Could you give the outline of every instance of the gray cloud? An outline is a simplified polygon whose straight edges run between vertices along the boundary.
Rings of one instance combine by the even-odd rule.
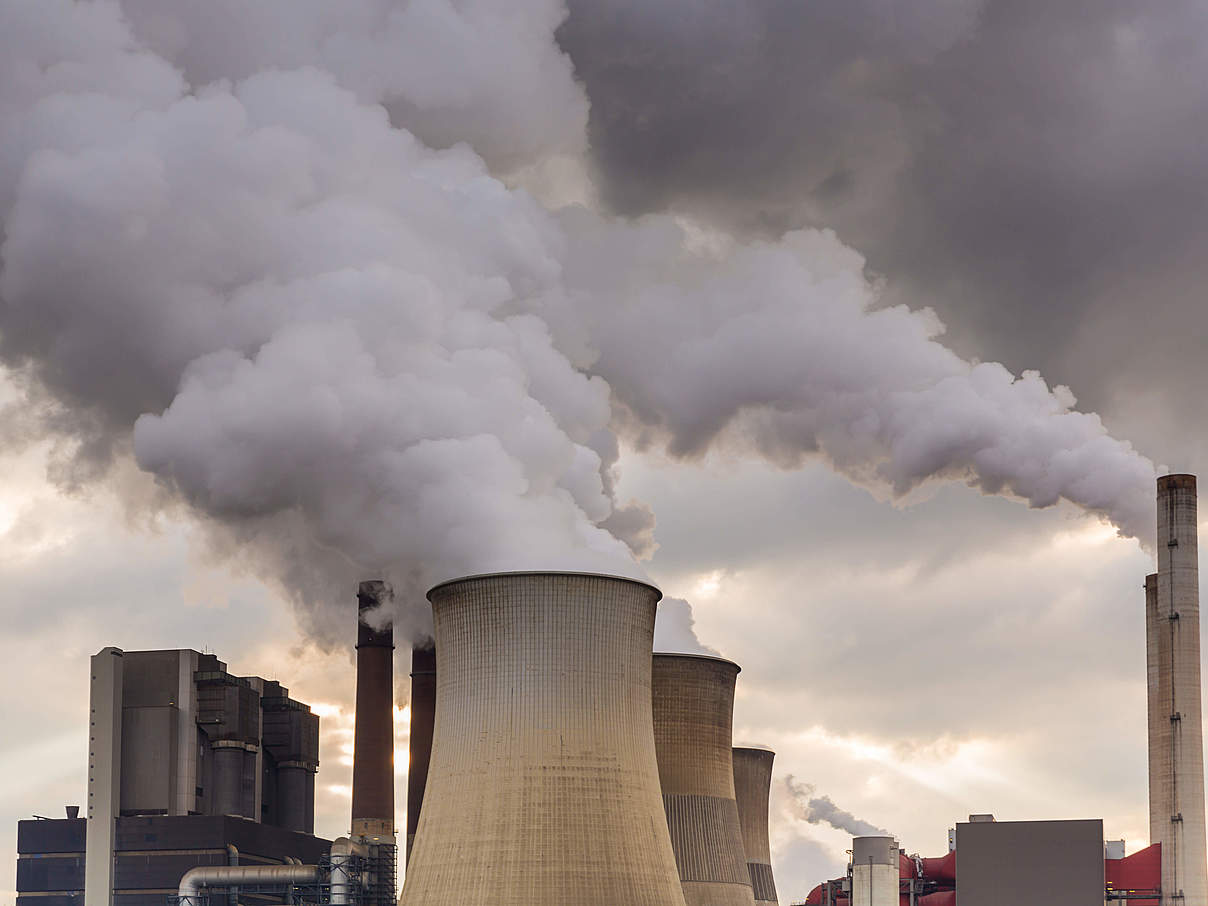
[[[1208,376],[1191,339],[1208,331],[1202,293],[1208,209],[1201,153],[1208,134],[1204,8],[1189,1],[1139,6],[1122,0],[943,2],[736,2],[572,0],[570,17],[558,34],[591,98],[590,141],[606,200],[625,215],[672,209],[763,236],[806,225],[835,227],[887,281],[885,300],[934,305],[950,326],[957,349],[1019,369],[1038,367],[1052,380],[1072,386],[1091,408],[1108,407],[1112,424],[1146,441],[1161,459],[1187,464],[1208,454],[1205,433],[1187,427],[1207,420],[1201,387]]]

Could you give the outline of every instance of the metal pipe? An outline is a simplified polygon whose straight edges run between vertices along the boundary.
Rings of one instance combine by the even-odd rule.
[[[319,867],[312,865],[257,865],[253,866],[206,866],[190,869],[181,879],[178,890],[178,897],[183,902],[193,903],[202,887],[228,887],[241,884],[285,884],[315,882],[319,875]]]
[[[331,872],[330,877],[330,901],[333,906],[342,906],[353,902],[352,885],[349,868],[349,864],[354,856],[366,857],[369,849],[363,844],[354,841],[347,837],[341,837],[333,841],[330,851]]]

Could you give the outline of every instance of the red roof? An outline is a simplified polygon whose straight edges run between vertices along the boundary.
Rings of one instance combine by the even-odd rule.
[[[1120,860],[1105,860],[1105,875],[1106,883],[1116,890],[1150,890],[1159,889],[1161,882],[1161,844],[1154,844]],[[1129,906],[1156,906],[1160,902],[1156,899],[1129,899]]]

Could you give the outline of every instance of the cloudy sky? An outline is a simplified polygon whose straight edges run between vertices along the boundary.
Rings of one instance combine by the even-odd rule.
[[[331,837],[347,829],[353,682],[350,620],[356,578],[387,574],[400,590],[400,632],[424,634],[423,587],[452,574],[500,568],[583,568],[646,574],[690,606],[698,641],[741,663],[735,738],[777,750],[772,850],[783,901],[842,871],[846,833],[805,815],[783,781],[789,776],[924,855],[945,850],[947,828],[973,811],[1017,819],[1097,817],[1132,850],[1147,843],[1142,592],[1155,470],[1199,471],[1208,452],[1203,245],[1208,238],[1204,10],[1194,3],[791,0],[530,0],[504,17],[489,2],[266,0],[81,2],[0,0],[0,602],[6,732],[0,746],[0,851],[14,852],[15,821],[84,799],[87,657],[105,645],[211,649],[238,672],[278,678],[323,715],[316,830]],[[685,608],[671,604],[659,641],[690,646]],[[0,904],[13,899],[12,859],[0,863]],[[406,748],[405,682],[399,685],[398,746]]]

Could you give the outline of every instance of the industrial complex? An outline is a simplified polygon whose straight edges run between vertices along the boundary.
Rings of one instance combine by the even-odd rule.
[[[655,611],[662,593],[644,581],[587,573],[513,572],[459,578],[430,589],[435,643],[410,649],[411,724],[404,862],[400,867],[394,811],[394,647],[390,585],[380,580],[361,582],[356,599],[356,717],[349,833],[333,841],[313,835],[319,718],[277,681],[233,675],[217,657],[191,650],[137,651],[106,647],[91,659],[87,805],[56,819],[23,820],[18,825],[17,906],[227,906],[282,903],[345,906],[751,906],[778,902],[767,827],[774,752],[732,745],[733,710],[740,665],[714,656],[653,653]],[[1208,881],[1201,704],[1195,476],[1167,475],[1157,482],[1157,572],[1144,580],[1148,705],[1150,846],[1126,857],[1122,841],[1105,840],[1102,820],[998,821],[984,813],[955,824],[947,853],[932,857],[909,854],[892,835],[855,837],[846,875],[820,882],[804,902],[824,906],[1092,906],[1118,901],[1148,906],[1208,906]]]

